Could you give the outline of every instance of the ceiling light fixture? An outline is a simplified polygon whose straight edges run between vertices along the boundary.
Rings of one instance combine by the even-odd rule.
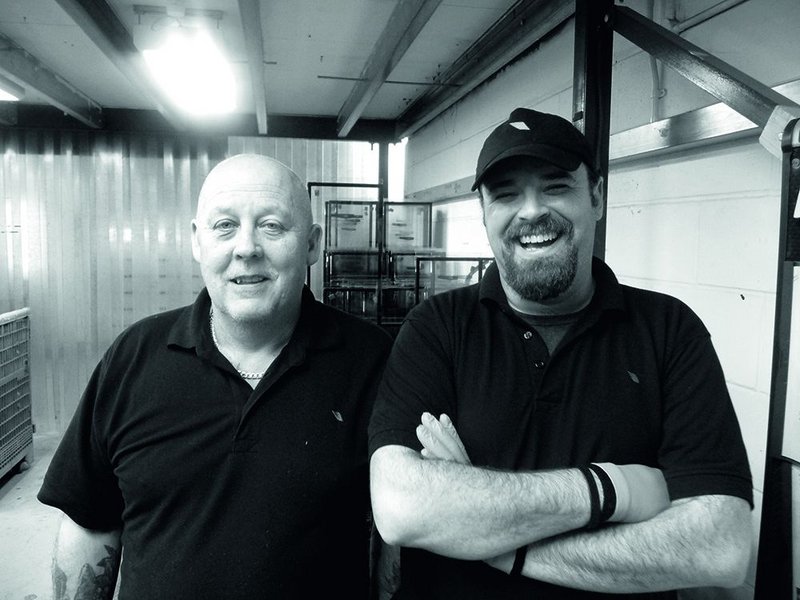
[[[138,17],[138,25],[134,29],[134,43],[140,51],[157,84],[170,96],[177,107],[194,116],[207,116],[229,113],[235,110],[237,97],[233,70],[223,51],[221,24],[223,15],[222,11],[180,9],[175,7],[168,8],[145,5],[134,5],[134,11]]]
[[[0,75],[0,101],[20,101],[24,96],[25,92],[24,88],[4,76]]]
[[[157,48],[143,50],[143,55],[156,80],[174,100],[178,106],[195,115],[207,115],[233,112],[235,105],[235,82],[232,69],[218,46],[207,32],[198,29],[181,28],[169,30],[166,34],[163,43]]]

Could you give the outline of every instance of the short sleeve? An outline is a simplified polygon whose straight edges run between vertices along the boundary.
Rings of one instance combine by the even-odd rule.
[[[707,332],[695,315],[689,311],[688,323],[695,323],[696,334],[688,337],[670,353],[666,366],[663,390],[664,413],[663,436],[659,459],[673,499],[709,494],[720,494],[741,497],[753,505],[752,483],[746,451],[720,363]]]
[[[369,447],[370,455],[381,446],[396,444],[420,450],[421,446],[416,437],[415,431],[423,412],[429,412],[437,416],[443,413],[455,416],[454,382],[453,369],[447,329],[440,313],[435,310],[429,301],[416,307],[403,324],[396,339],[383,374],[369,428]]]
[[[94,371],[68,427],[54,455],[37,497],[43,503],[58,508],[78,524],[88,529],[107,531],[119,528],[122,521],[123,499],[103,443],[99,438],[96,419],[105,393],[106,365],[109,353]]]

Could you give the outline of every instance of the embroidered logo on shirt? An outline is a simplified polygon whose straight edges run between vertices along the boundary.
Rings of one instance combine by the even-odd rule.
[[[630,371],[626,371],[633,382],[638,384],[641,382],[640,381],[637,375],[634,373]]]

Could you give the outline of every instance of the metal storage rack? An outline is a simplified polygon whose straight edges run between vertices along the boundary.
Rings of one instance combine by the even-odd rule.
[[[442,254],[428,247],[431,237],[431,203],[407,202],[384,202],[379,201],[343,199],[325,201],[325,248],[323,254],[323,302],[375,322],[393,333],[415,303],[414,284],[417,257]],[[334,189],[340,191],[356,184],[336,184]],[[324,188],[334,184],[314,183],[314,187]],[[358,188],[369,188],[374,186],[362,184]]]
[[[30,328],[29,323],[29,309],[25,308],[0,315],[0,478],[21,464],[23,460],[33,460],[33,429],[31,407],[29,353]]]
[[[415,303],[421,302],[438,293],[480,282],[486,269],[494,259],[486,257],[425,257],[417,256],[416,261],[416,276],[414,289]]]

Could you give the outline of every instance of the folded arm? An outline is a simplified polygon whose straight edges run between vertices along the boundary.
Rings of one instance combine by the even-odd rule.
[[[664,590],[698,586],[740,586],[745,576],[752,548],[752,532],[748,502],[739,498],[722,495],[709,495],[683,499],[659,506],[658,494],[648,499],[648,490],[657,487],[658,481],[640,467],[624,468],[622,478],[630,477],[636,489],[629,499],[635,501],[627,508],[638,515],[631,522],[591,531],[578,530],[535,542],[528,546],[521,574],[526,577],[574,588],[614,593],[627,593]],[[422,456],[433,461],[469,464],[467,452],[449,418],[445,414],[438,420],[426,415],[417,429],[417,435],[423,446]],[[512,568],[516,552],[510,552],[486,561],[491,565],[508,573]]]
[[[111,600],[115,589],[120,561],[121,549],[120,530],[105,532],[84,529],[65,515],[62,519],[55,545],[51,572],[52,578],[54,600],[64,600],[76,598],[97,598]]]
[[[700,496],[674,501],[671,507],[650,519],[639,523],[614,525],[590,532],[579,531],[533,543],[528,547],[522,575],[560,585],[581,589],[614,593],[626,593],[665,590],[699,586],[716,586],[729,587],[741,585],[746,574],[751,552],[752,537],[748,503],[740,498],[728,496]],[[486,562],[509,573],[514,557],[512,553]]]
[[[486,559],[506,552],[528,543],[581,527],[587,523],[590,515],[590,503],[587,483],[578,469],[567,469],[543,472],[501,472],[443,460],[426,460],[418,452],[402,446],[385,446],[374,452],[371,461],[371,490],[375,522],[384,540],[389,544],[426,549],[441,555],[463,559]]]

